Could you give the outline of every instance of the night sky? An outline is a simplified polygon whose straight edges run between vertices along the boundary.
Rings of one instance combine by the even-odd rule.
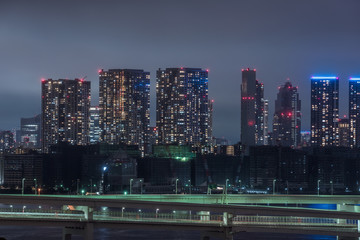
[[[347,79],[351,76],[360,76],[360,0],[235,0],[231,1],[209,0],[183,0],[179,1],[165,0],[131,0],[67,1],[5,0],[0,3],[0,129],[9,129],[20,126],[20,117],[30,117],[40,113],[41,95],[40,78],[80,78],[86,76],[92,83],[92,105],[98,105],[98,68],[139,68],[151,72],[151,124],[155,125],[155,77],[157,68],[176,67],[200,67],[209,69],[209,97],[215,100],[214,109],[214,136],[228,138],[232,144],[240,139],[240,96],[241,68],[257,68],[257,78],[265,84],[265,98],[270,100],[270,117],[271,123],[277,89],[289,77],[294,86],[298,86],[302,105],[303,121],[302,130],[310,130],[310,76],[317,74],[336,75],[340,77],[340,115],[348,114],[348,86]]]

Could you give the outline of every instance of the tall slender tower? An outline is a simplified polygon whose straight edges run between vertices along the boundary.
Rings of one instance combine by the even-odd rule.
[[[165,70],[159,69],[157,72],[157,79],[156,96],[157,100],[156,113],[156,121],[158,133],[158,142],[161,144],[169,144],[174,143],[182,145],[203,146],[209,146],[211,139],[211,123],[209,111],[208,90],[208,71],[197,68],[166,68]]]
[[[255,105],[256,85],[256,70],[251,70],[248,68],[242,71],[241,97],[241,143],[246,146],[255,146],[255,123],[256,119],[255,114],[256,113],[255,109],[256,103]]]
[[[265,140],[264,129],[268,127],[265,126],[265,110],[264,89],[264,84],[256,80],[256,84],[255,105],[255,141],[256,145],[265,145]]]
[[[50,145],[60,142],[67,142],[74,145],[85,145],[89,143],[89,121],[90,97],[90,82],[82,79],[69,80],[64,79],[55,80],[51,79],[43,80],[42,81],[42,146],[43,152],[47,152]]]
[[[360,78],[354,78],[354,77],[349,79],[349,113],[350,135],[350,146],[354,148],[359,148],[360,146]]]
[[[117,144],[122,143],[130,145],[138,145],[143,155],[148,152],[150,120],[150,73],[143,70],[127,69],[110,69],[107,71],[99,70],[99,106],[100,110],[99,121],[102,132],[101,137],[102,141],[112,144]]]
[[[256,79],[256,70],[251,70],[248,68],[242,71],[241,98],[241,142],[245,147],[257,145],[265,145],[265,137],[264,135],[265,123],[264,106],[265,108],[264,91],[264,85]]]
[[[263,100],[264,112],[263,111],[264,119],[263,125],[264,125],[263,131],[264,141],[264,145],[268,145],[269,143],[269,134],[268,125],[269,109],[269,100]]]
[[[339,78],[335,76],[326,77],[318,76],[313,76],[311,79],[311,142],[312,146],[339,146],[339,131],[338,127],[339,115]]]
[[[279,93],[277,94],[277,98],[275,102],[275,110],[273,124],[273,137],[276,144],[280,144],[281,146],[285,146],[296,147],[300,145],[301,139],[300,130],[301,132],[301,102],[297,91],[297,87],[293,87],[291,83],[288,80],[284,85],[279,88]]]
[[[101,131],[99,123],[99,113],[100,111],[98,106],[93,106],[91,107],[90,108],[90,129],[89,136],[90,144],[94,144],[98,142],[100,142]]]
[[[208,128],[208,133],[210,140],[209,144],[212,146],[214,145],[213,132],[213,109],[214,101],[212,98],[210,101],[209,99],[208,108],[209,119]]]

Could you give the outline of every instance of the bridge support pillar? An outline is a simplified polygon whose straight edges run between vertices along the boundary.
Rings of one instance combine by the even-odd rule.
[[[84,216],[86,220],[91,221],[93,220],[93,208],[86,206],[76,206],[75,209],[78,210],[82,211],[84,212]]]
[[[84,212],[84,216],[86,220],[91,221],[93,220],[93,211],[94,209],[90,207],[86,206],[75,206],[69,205],[65,205],[61,208],[64,210],[76,210]]]
[[[83,239],[86,240],[94,240],[94,235],[93,237],[94,229],[93,223],[88,223],[84,226],[86,227],[64,227],[62,236],[63,235],[62,239],[65,240],[70,240],[72,239],[72,235],[79,235],[83,236]]]
[[[340,211],[356,212],[360,212],[360,206],[353,205],[341,204],[337,204],[337,210]],[[339,224],[346,224],[346,219],[338,219],[337,222]],[[360,231],[360,220],[358,220],[358,225],[357,229],[359,233]],[[358,240],[358,238],[354,238],[356,239]]]
[[[226,226],[232,226],[232,224],[233,214],[226,212],[224,212],[223,215],[223,225]]]

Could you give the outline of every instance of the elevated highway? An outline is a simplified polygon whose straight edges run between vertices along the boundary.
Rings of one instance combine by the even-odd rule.
[[[112,195],[90,196],[52,195],[0,195],[0,203],[9,206],[4,210],[0,210],[0,224],[15,225],[33,225],[60,226],[64,227],[64,239],[70,239],[71,234],[82,234],[87,239],[92,240],[93,228],[99,227],[118,228],[169,229],[175,229],[196,230],[204,233],[203,238],[207,240],[209,236],[220,236],[226,239],[232,239],[233,234],[239,232],[275,232],[332,235],[351,237],[355,239],[359,239],[359,207],[355,205],[360,201],[360,196],[320,196],[298,195],[184,195]],[[296,204],[303,203],[313,204],[322,203],[337,204],[337,210],[325,210],[296,207]],[[41,208],[33,212],[24,208],[20,211],[15,209],[14,205],[23,206],[61,206],[54,212],[47,212]],[[105,207],[112,210],[106,213],[99,211]],[[67,210],[70,206],[79,211],[71,211]]]

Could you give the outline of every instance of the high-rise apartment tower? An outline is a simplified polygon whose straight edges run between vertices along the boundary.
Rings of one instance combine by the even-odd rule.
[[[311,78],[311,145],[324,147],[325,146],[339,146],[339,131],[338,127],[339,115],[339,78],[335,76],[325,77],[319,76],[315,76]]]
[[[248,68],[242,70],[241,98],[241,142],[245,147],[257,145],[265,145],[266,141],[266,137],[264,134],[265,129],[267,129],[267,126],[265,126],[266,121],[264,113],[265,106],[264,93],[264,85],[257,80],[256,79],[256,69],[252,70]]]
[[[297,91],[297,87],[293,87],[291,83],[288,80],[284,85],[280,87],[277,96],[275,103],[275,110],[273,122],[273,134],[274,144],[283,146],[296,147],[300,145],[301,139],[301,102]]]
[[[150,73],[143,70],[133,69],[110,69],[107,71],[99,70],[99,89],[100,127],[102,131],[101,138],[102,141],[110,144],[118,144],[137,145],[143,155],[148,152],[150,117]]]
[[[44,152],[48,152],[49,146],[61,142],[67,142],[74,145],[85,145],[89,143],[89,124],[90,94],[90,82],[79,79],[72,80],[64,79],[55,80],[51,79],[44,79],[42,82],[42,148]]]
[[[351,147],[359,148],[360,146],[360,78],[354,78],[354,77],[349,79],[349,117],[350,133],[350,137],[349,142]]]
[[[163,70],[159,69],[157,72],[157,79],[156,96],[157,100],[156,111],[156,122],[158,133],[158,140],[159,144],[170,144],[175,143],[180,145],[205,146],[209,145],[211,140],[211,123],[209,111],[208,90],[208,71],[198,68],[167,68]]]

